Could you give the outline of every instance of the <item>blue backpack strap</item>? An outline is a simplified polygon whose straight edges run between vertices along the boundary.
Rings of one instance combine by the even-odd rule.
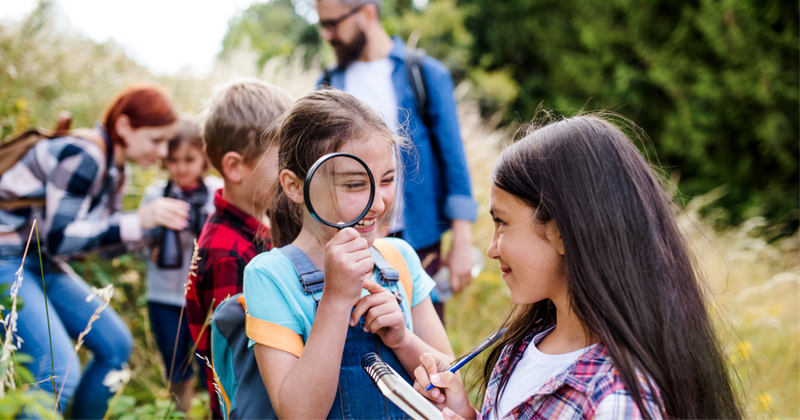
[[[324,286],[324,273],[318,269],[303,251],[293,245],[290,244],[278,249],[290,259],[296,270],[299,276],[303,289],[306,294],[311,294],[322,291]]]
[[[378,270],[378,274],[381,279],[385,282],[392,283],[396,283],[400,278],[399,271],[391,266],[380,253],[378,250],[371,246],[370,249],[375,266]]]

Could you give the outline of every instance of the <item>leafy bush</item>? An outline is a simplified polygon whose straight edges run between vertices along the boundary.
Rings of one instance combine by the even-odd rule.
[[[471,12],[465,23],[474,40],[471,64],[491,70],[507,69],[520,88],[520,94],[506,115],[508,120],[530,118],[539,104],[568,113],[581,109],[612,109],[635,121],[651,136],[661,163],[681,176],[680,190],[690,198],[726,184],[728,193],[711,207],[727,209],[718,219],[726,224],[762,214],[776,223],[792,221],[791,233],[796,229],[800,173],[798,169],[800,115],[799,104],[798,2],[770,1],[695,1],[653,0],[634,2],[622,0],[602,1],[459,0],[458,4]]]

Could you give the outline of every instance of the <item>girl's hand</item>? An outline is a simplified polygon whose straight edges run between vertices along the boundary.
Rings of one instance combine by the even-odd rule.
[[[152,229],[161,226],[178,231],[185,229],[188,225],[188,218],[190,209],[190,205],[184,201],[166,197],[159,197],[138,209],[138,213],[141,227],[146,230]]]
[[[363,281],[363,287],[371,293],[361,298],[351,314],[350,326],[356,325],[361,316],[365,314],[365,330],[377,334],[387,347],[394,349],[401,345],[405,337],[407,330],[405,326],[404,316],[395,295],[371,279]]]
[[[441,410],[449,409],[453,415],[449,416],[445,412],[445,419],[473,419],[477,418],[477,413],[470,403],[463,383],[456,373],[446,372],[448,364],[431,353],[423,353],[420,357],[421,365],[414,370],[415,378],[414,388],[423,395],[430,399]],[[424,389],[431,383],[435,386],[430,392]]]
[[[332,299],[345,299],[350,307],[354,306],[360,297],[362,286],[367,275],[371,275],[374,267],[374,263],[366,240],[353,228],[345,228],[338,232],[325,246],[324,263],[324,270],[325,282],[323,298]]]

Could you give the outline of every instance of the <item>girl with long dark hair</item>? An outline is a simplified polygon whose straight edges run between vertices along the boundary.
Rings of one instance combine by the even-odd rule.
[[[670,198],[657,175],[624,133],[601,117],[580,116],[529,129],[522,139],[507,149],[496,164],[492,176],[490,211],[496,227],[487,254],[499,263],[514,308],[503,325],[508,329],[490,353],[484,372],[484,402],[480,413],[470,406],[463,384],[455,374],[443,372],[448,365],[431,354],[421,356],[422,365],[415,371],[420,392],[431,382],[437,387],[425,394],[443,408],[446,419],[462,418],[739,418],[741,414],[722,351],[716,337],[694,261],[677,224]]]

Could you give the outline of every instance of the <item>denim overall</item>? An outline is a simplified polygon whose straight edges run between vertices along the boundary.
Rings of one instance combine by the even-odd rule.
[[[370,352],[375,352],[410,384],[412,382],[394,352],[384,344],[377,334],[364,331],[365,321],[363,315],[356,325],[349,327],[343,353],[336,396],[327,419],[409,419],[408,415],[382,395],[369,376],[361,366],[361,357]],[[315,300],[315,311],[319,301],[313,294],[323,290],[324,282],[324,275],[298,247],[288,245],[279,249],[283,254],[290,258],[299,275],[304,293]],[[390,266],[376,249],[370,248],[375,265],[378,270],[376,281],[399,297],[399,272]],[[408,328],[408,316],[400,305]]]

